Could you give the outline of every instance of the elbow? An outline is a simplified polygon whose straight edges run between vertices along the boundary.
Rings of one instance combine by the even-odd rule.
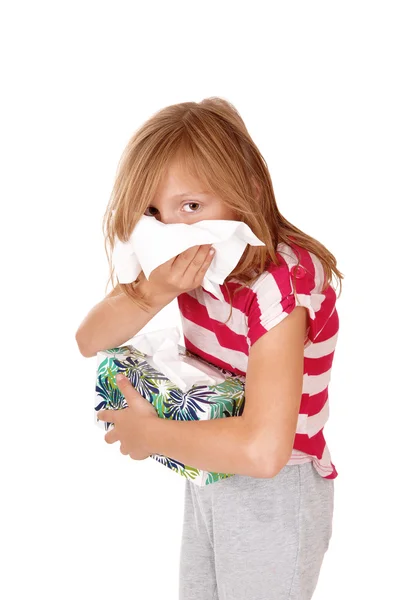
[[[278,474],[282,467],[277,467],[273,462],[264,459],[258,462],[255,468],[253,476],[257,478],[273,478]]]
[[[83,356],[87,358],[95,356],[96,353],[91,350],[87,345],[82,337],[80,330],[78,330],[75,335],[75,339],[78,346],[79,351],[82,355]]]
[[[276,476],[287,463],[290,457],[290,453],[288,457],[287,457],[286,453],[278,452],[273,452],[263,447],[256,450],[252,455],[252,465],[253,477],[260,478],[272,478]]]

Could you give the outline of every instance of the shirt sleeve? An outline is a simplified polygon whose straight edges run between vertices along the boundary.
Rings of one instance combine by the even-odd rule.
[[[307,268],[301,265],[292,265],[284,262],[280,265],[271,265],[268,271],[259,277],[252,287],[253,293],[247,314],[248,322],[248,340],[250,347],[263,335],[278,324],[292,312],[296,306],[305,306],[309,314],[309,324],[305,341],[305,345],[314,340],[318,332],[319,325],[316,313],[316,304],[320,305],[321,300],[313,290],[314,286],[314,274]],[[296,290],[295,294],[293,283],[294,275]]]

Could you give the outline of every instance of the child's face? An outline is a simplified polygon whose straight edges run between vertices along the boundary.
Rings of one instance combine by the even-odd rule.
[[[217,197],[203,189],[203,186],[196,180],[181,171],[177,165],[172,165],[158,189],[153,202],[146,210],[144,214],[149,216],[153,216],[158,220],[165,224],[181,223],[192,224],[202,220],[212,219],[217,220],[223,219],[228,220],[239,220],[236,214]]]

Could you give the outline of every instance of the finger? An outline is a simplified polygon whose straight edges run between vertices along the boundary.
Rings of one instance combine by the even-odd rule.
[[[97,413],[97,418],[102,421],[112,423],[114,423],[115,416],[117,411],[110,409],[104,409],[106,410],[102,410]]]
[[[104,437],[104,440],[109,444],[111,444],[119,440],[118,434],[116,428],[114,428],[109,431],[108,431]]]
[[[172,265],[173,270],[178,272],[182,275],[184,274],[188,266],[195,257],[200,250],[204,246],[192,246],[192,248],[189,248],[180,254],[176,256]],[[212,244],[206,244],[209,248]]]
[[[188,260],[188,256],[192,258],[200,247],[201,246],[197,245],[186,250],[175,256],[174,256],[163,264],[162,266],[168,265],[170,267],[177,267],[182,264]],[[178,260],[181,256],[183,260]]]
[[[179,269],[181,277],[184,277],[189,269],[193,266],[198,268],[202,264],[204,259],[207,255],[211,247],[211,244],[205,244],[207,245],[196,246],[188,250],[193,251],[188,254],[188,251],[178,256],[180,262],[176,262],[176,268]]]
[[[129,453],[123,445],[121,443],[120,448],[120,452],[124,455],[128,455]]]
[[[194,285],[198,286],[201,285],[206,273],[209,268],[211,263],[214,258],[215,252],[214,248],[211,248],[202,265],[197,272],[196,276],[194,278]]]
[[[131,406],[137,396],[141,396],[137,390],[133,386],[128,378],[123,375],[124,374],[119,373],[116,377],[116,383],[119,389],[125,398],[129,406]]]
[[[202,268],[206,265],[205,269],[206,271],[213,257],[214,251],[210,244],[205,246],[202,246],[201,250],[197,252],[197,253],[188,266],[182,278],[191,281],[196,279],[198,272],[201,271],[202,273]]]

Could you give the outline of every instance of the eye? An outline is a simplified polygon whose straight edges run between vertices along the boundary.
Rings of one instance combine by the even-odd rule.
[[[154,213],[158,212],[157,211],[157,209],[153,207],[149,206],[151,207],[149,207],[145,210],[144,215],[149,216],[154,216]],[[147,211],[154,211],[154,212],[150,212],[149,215]]]
[[[184,208],[186,206],[188,206],[192,207],[193,206],[198,208],[191,211],[187,211],[190,212],[197,212],[200,207],[200,204],[196,202],[192,202],[184,204]]]

